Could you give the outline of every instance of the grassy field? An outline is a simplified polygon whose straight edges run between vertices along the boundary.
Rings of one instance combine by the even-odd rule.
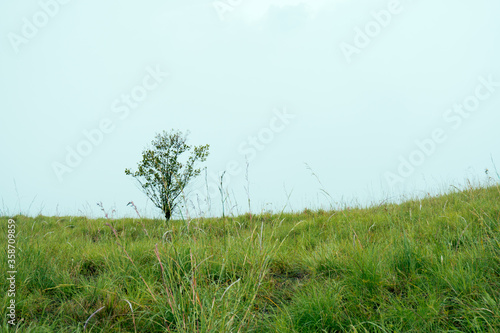
[[[200,219],[168,222],[145,219],[88,219],[84,217],[13,217],[17,226],[16,289],[17,332],[500,332],[500,190],[496,185],[484,188],[469,187],[439,196],[363,209],[347,209],[340,211],[305,211],[299,214],[267,214],[220,219]],[[1,260],[1,288],[8,290],[7,243],[8,216],[1,219],[1,242],[6,257]],[[5,292],[2,298],[2,313],[6,314],[9,300]],[[7,317],[2,315],[2,332],[16,331],[8,328]]]

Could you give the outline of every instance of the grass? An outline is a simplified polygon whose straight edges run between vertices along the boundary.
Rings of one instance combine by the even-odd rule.
[[[17,332],[500,332],[500,190],[496,185],[482,188],[469,186],[443,195],[362,209],[358,208],[339,211],[305,211],[300,214],[248,215],[232,218],[166,222],[146,219],[88,219],[84,217],[35,217],[15,216],[17,231]],[[8,290],[7,261],[1,260],[1,290]],[[7,218],[0,218],[2,244],[6,244]],[[7,317],[2,315],[2,332],[10,332]],[[9,299],[5,293],[2,299],[2,313],[6,312]]]

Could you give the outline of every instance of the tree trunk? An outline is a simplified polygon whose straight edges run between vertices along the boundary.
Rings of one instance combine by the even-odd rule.
[[[164,213],[165,213],[165,217],[167,221],[169,221],[171,217],[171,213],[170,209],[166,209]]]

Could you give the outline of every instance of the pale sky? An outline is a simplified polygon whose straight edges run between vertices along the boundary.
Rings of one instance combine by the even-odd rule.
[[[187,209],[190,216],[222,214],[216,179],[226,170],[227,214],[242,214],[248,211],[245,170],[248,158],[251,207],[253,212],[326,208],[330,206],[377,203],[385,200],[446,190],[467,180],[486,180],[485,169],[495,178],[492,158],[500,169],[500,61],[500,2],[488,0],[469,2],[417,0],[386,1],[188,0],[180,2],[151,1],[40,0],[0,3],[0,115],[0,215],[26,214],[103,216],[96,204],[100,202],[117,217],[136,214],[126,204],[133,200],[143,216],[162,216],[123,169],[135,169],[142,151],[159,131],[174,129],[190,131],[189,144],[210,144],[211,153],[206,163],[211,206],[207,205],[205,176],[200,177],[192,184]],[[331,195],[331,200],[323,194],[322,188]]]

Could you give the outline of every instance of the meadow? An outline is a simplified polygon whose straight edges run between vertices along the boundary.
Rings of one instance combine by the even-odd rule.
[[[300,213],[267,213],[221,218],[203,218],[169,221],[135,218],[122,219],[74,217],[18,216],[0,218],[0,237],[5,256],[1,261],[1,290],[9,289],[7,258],[8,219],[14,219],[17,228],[16,247],[16,327],[9,327],[6,314],[10,299],[5,292],[2,298],[2,332],[323,332],[500,332],[500,187],[491,184],[483,187],[468,186],[435,196],[411,199],[401,203],[386,203],[366,208],[345,208],[341,210],[305,210]]]

